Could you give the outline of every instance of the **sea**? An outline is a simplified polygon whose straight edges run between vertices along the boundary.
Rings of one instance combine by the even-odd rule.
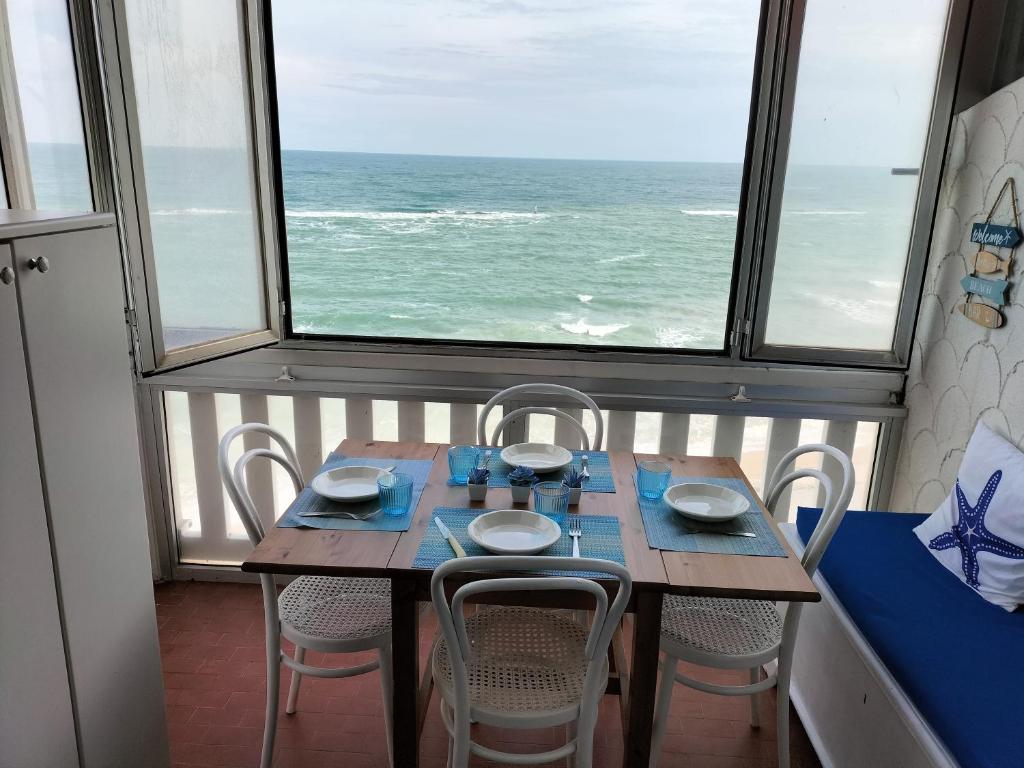
[[[295,333],[715,350],[724,347],[743,171],[740,163],[658,162],[467,157],[284,150],[282,167],[292,323]],[[768,342],[880,349],[890,346],[907,250],[918,178],[892,175],[888,167],[792,166],[787,171],[767,326]],[[220,149],[152,147],[143,151],[163,324],[169,328],[253,328],[261,324],[257,220],[246,153]],[[77,207],[84,164],[67,145],[32,145],[32,162],[39,207]]]

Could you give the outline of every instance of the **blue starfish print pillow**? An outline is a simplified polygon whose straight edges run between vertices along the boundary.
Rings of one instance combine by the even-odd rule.
[[[1024,453],[979,421],[969,442],[952,493],[934,513],[913,531],[940,563],[987,601],[1012,611],[1024,602]]]

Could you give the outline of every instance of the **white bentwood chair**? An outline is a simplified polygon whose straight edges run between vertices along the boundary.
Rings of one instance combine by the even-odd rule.
[[[478,418],[478,440],[480,445],[497,445],[502,433],[509,423],[518,418],[530,414],[550,415],[568,422],[580,434],[583,449],[600,451],[603,444],[604,426],[602,414],[594,400],[584,393],[572,388],[560,385],[543,383],[530,383],[510,387],[498,393],[485,404]],[[487,418],[494,407],[510,400],[517,401],[528,395],[553,395],[577,401],[588,408],[595,418],[595,438],[593,446],[590,445],[589,437],[580,420],[562,410],[552,407],[523,406],[503,415],[493,431],[490,442],[487,440],[486,429]]]
[[[660,647],[665,654],[661,673],[655,713],[651,766],[656,765],[664,738],[674,681],[702,691],[727,696],[747,695],[751,697],[751,726],[759,727],[758,694],[777,686],[777,729],[778,763],[781,768],[789,767],[789,685],[802,602],[790,603],[783,613],[770,601],[674,596],[665,596],[663,605]],[[802,564],[808,576],[813,576],[824,552],[847,510],[854,490],[855,474],[851,460],[845,453],[829,445],[811,444],[796,448],[785,455],[774,471],[767,486],[766,505],[771,511],[786,486],[803,477],[815,478],[825,489],[825,503],[821,517],[804,552]],[[750,685],[720,685],[692,678],[676,671],[679,660],[718,669],[746,669],[750,671]],[[785,473],[798,456],[817,451],[836,460],[842,468],[842,483],[836,494],[829,476],[820,469],[804,468]],[[777,659],[776,673],[760,680],[762,665]]]
[[[302,576],[291,582],[279,595],[272,574],[261,574],[266,626],[267,670],[267,702],[261,768],[270,768],[276,732],[281,663],[293,670],[285,713],[294,714],[302,676],[345,678],[380,669],[389,757],[391,749],[392,713],[390,581],[385,579]],[[304,487],[295,451],[280,433],[265,424],[247,423],[233,428],[225,434],[219,446],[218,461],[221,478],[254,547],[265,537],[265,531],[248,489],[245,474],[246,467],[253,458],[264,457],[280,464],[288,473],[298,494]],[[356,666],[340,668],[312,667],[304,663],[306,649],[327,653],[347,653],[376,650],[379,659]],[[269,448],[247,450],[231,468],[229,456],[230,444],[244,433],[263,433],[280,445],[281,453]],[[281,651],[281,636],[295,643],[295,658],[291,658]]]
[[[591,768],[598,703],[608,681],[607,651],[611,637],[621,619],[631,591],[631,579],[625,567],[607,560],[563,557],[487,556],[451,559],[436,569],[431,579],[431,595],[442,632],[432,651],[432,673],[441,697],[441,716],[449,735],[448,768],[467,768],[471,753],[488,760],[521,765],[547,763],[574,755],[576,768]],[[526,607],[484,607],[467,618],[463,609],[465,600],[490,593],[568,591],[590,595],[594,600],[594,619],[589,629],[562,612]],[[542,753],[512,754],[485,747],[471,740],[470,723],[509,729],[532,729],[576,723],[575,736],[564,745]],[[456,589],[449,603],[445,594],[445,579],[455,574],[492,572],[527,573],[534,576],[498,577],[472,581]],[[600,572],[619,582],[610,606],[605,589],[595,581],[577,576],[537,577],[537,572],[548,569],[572,573]]]

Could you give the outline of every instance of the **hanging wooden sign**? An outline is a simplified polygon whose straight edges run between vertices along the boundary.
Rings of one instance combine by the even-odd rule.
[[[969,301],[957,306],[957,308],[964,316],[978,324],[988,328],[998,328],[1003,325],[1004,319],[1001,313],[996,309],[988,305]]]
[[[972,224],[970,241],[979,244],[979,251],[974,255],[972,273],[960,280],[966,299],[955,308],[967,318],[980,325],[992,329],[1001,327],[1005,320],[999,308],[1006,304],[1006,293],[1012,257],[1012,250],[1004,259],[985,247],[995,250],[1002,248],[1011,249],[1021,242],[1020,219],[1016,198],[1015,181],[1011,176],[1004,183],[984,222]],[[992,224],[992,219],[1003,197],[1008,192],[1014,220],[1013,226]],[[1003,279],[990,279],[978,275],[993,276],[1001,275]],[[982,299],[997,305],[986,304]]]
[[[1005,292],[1009,283],[1005,280],[988,280],[980,277],[968,275],[961,279],[961,285],[965,293],[971,293],[986,299],[1000,306],[1005,305]]]
[[[995,225],[987,223],[975,223],[972,228],[971,242],[989,246],[1013,248],[1021,241],[1021,233],[1014,227]]]
[[[1001,273],[1004,277],[1008,275],[1010,260],[1006,260],[1000,259],[997,255],[985,250],[981,250],[975,255],[974,264],[974,273],[990,274]]]

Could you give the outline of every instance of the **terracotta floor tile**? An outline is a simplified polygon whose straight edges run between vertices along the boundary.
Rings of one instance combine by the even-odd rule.
[[[250,768],[258,764],[265,716],[265,655],[260,591],[258,585],[190,582],[158,585],[156,591],[173,767],[178,768]],[[303,679],[296,715],[283,714],[291,672],[283,669],[274,768],[387,768],[382,696],[377,672],[348,679]],[[774,694],[761,696],[761,729],[750,729],[748,700],[711,696],[676,684],[660,768],[771,768],[776,765]],[[608,696],[601,701],[594,753],[594,768],[620,768],[622,757],[622,729],[617,698]],[[558,728],[524,731],[474,728],[481,743],[513,751],[546,750],[560,743],[565,730]],[[447,735],[439,718],[436,693],[430,707],[421,740],[421,767],[443,768],[447,754]],[[791,714],[792,768],[821,768],[798,720]],[[309,652],[306,663],[321,666],[351,666],[376,658],[374,653],[331,655]],[[422,614],[421,660],[428,658],[436,620],[428,610]],[[687,668],[697,676],[720,682],[743,682],[743,674]],[[491,765],[474,757],[473,768]],[[631,628],[627,622],[625,635],[628,649]],[[283,646],[290,656],[294,648],[287,641]]]

